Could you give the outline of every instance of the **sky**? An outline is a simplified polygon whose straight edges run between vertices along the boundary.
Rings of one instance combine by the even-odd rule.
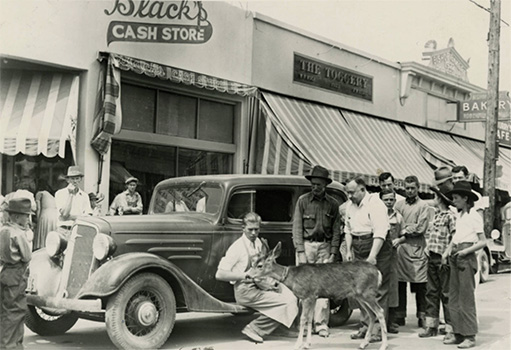
[[[263,14],[307,31],[394,62],[403,62],[414,61],[422,64],[422,53],[426,42],[434,39],[437,43],[437,49],[446,48],[450,38],[454,40],[455,48],[465,60],[469,60],[468,78],[470,82],[486,89],[488,85],[488,44],[487,40],[490,22],[490,14],[469,0],[291,0],[251,1],[229,1],[232,5]],[[500,58],[499,91],[511,91],[511,27],[501,22],[500,45]],[[501,0],[501,18],[511,25],[511,0]],[[483,7],[489,9],[491,0],[473,0]]]

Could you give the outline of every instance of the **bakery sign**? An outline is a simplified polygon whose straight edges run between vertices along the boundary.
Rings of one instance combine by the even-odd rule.
[[[195,44],[201,44],[206,42],[211,38],[213,31],[212,26],[208,19],[208,14],[201,1],[170,1],[148,0],[137,1],[131,0],[115,0],[112,7],[105,9],[104,13],[108,16],[120,17],[126,20],[117,20],[109,22],[107,33],[107,45],[115,41],[124,42],[136,42]],[[155,19],[159,23],[154,23]]]

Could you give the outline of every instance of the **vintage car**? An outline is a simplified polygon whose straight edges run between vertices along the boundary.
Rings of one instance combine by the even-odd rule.
[[[262,218],[260,235],[268,240],[270,248],[282,241],[283,249],[279,262],[288,265],[294,264],[294,251],[291,232],[295,203],[300,195],[310,190],[310,183],[302,176],[245,175],[215,175],[186,177],[164,180],[155,187],[147,215],[85,217],[75,221],[70,232],[49,232],[45,247],[33,254],[27,291],[28,309],[26,324],[33,331],[41,335],[53,335],[65,333],[81,318],[106,322],[107,334],[118,348],[152,349],[161,347],[172,333],[177,312],[192,311],[196,312],[245,313],[251,311],[235,303],[232,285],[215,280],[217,266],[227,249],[241,234],[242,216],[249,211],[256,211]],[[331,325],[340,325],[347,321],[352,312],[345,301],[331,306]],[[347,200],[342,185],[334,181],[327,190],[341,203]]]

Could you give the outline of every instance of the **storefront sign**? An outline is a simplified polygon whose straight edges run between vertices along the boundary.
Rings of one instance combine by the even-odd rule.
[[[120,15],[127,18],[146,19],[156,19],[163,23],[138,22],[124,21],[113,21],[109,23],[107,34],[107,44],[117,41],[132,42],[175,43],[200,44],[207,42],[212,36],[213,29],[211,24],[208,20],[208,14],[201,1],[196,1],[190,2],[185,0],[180,2],[172,2],[153,0],[138,1],[130,0],[115,0],[113,8],[103,10],[107,16]]]
[[[497,135],[497,139],[500,144],[504,144],[510,146],[511,146],[511,122],[498,122]]]
[[[372,101],[373,78],[371,76],[363,75],[359,73],[321,61],[309,58],[296,53],[294,55],[294,62],[293,81],[336,92],[367,100]]]
[[[459,102],[458,111],[458,122],[477,122],[486,121],[488,98],[486,92],[481,94],[472,94],[470,100],[462,101]],[[508,92],[499,92],[498,111],[498,116],[499,120],[510,120],[511,100]]]

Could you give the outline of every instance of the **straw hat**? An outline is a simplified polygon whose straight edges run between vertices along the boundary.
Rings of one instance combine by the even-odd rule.
[[[317,165],[312,169],[310,174],[304,177],[310,181],[313,178],[321,178],[327,181],[327,184],[331,184],[332,180],[329,175],[329,171],[325,168],[321,166]]]
[[[443,167],[436,169],[434,173],[435,178],[433,182],[433,186],[438,186],[451,179],[452,179],[452,173],[450,169],[446,167]]]
[[[67,178],[72,177],[83,177],[84,175],[80,170],[79,166],[69,166],[68,169],[67,173],[65,177]]]

